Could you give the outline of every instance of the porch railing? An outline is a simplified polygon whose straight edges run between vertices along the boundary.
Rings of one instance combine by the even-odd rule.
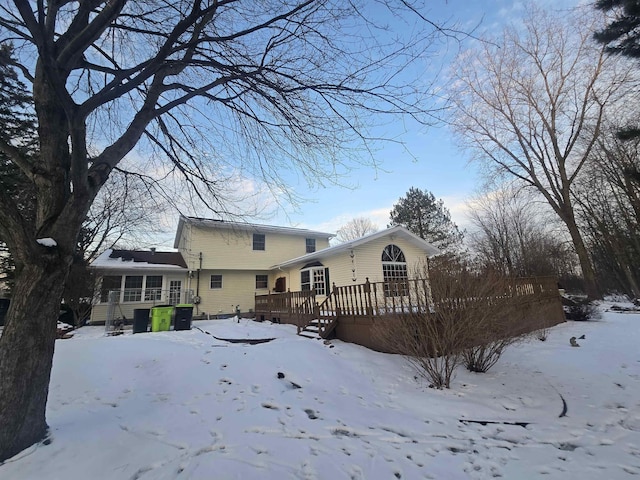
[[[437,308],[457,309],[462,308],[470,302],[477,303],[492,302],[492,298],[434,298],[428,281],[421,279],[403,280],[396,282],[370,282],[368,281],[362,284],[341,286],[333,285],[330,294],[318,305],[314,291],[275,293],[255,297],[256,314],[261,315],[270,320],[274,318],[297,325],[299,331],[311,321],[316,321],[320,335],[324,338],[335,326],[340,319],[371,319],[382,316],[411,312],[433,313]],[[532,301],[541,301],[546,298],[559,297],[556,277],[514,278],[504,291],[504,297],[517,298],[519,302]]]

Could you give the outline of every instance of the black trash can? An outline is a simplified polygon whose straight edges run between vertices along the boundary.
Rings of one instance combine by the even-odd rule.
[[[193,305],[189,304],[180,304],[175,307],[174,322],[174,330],[190,330],[193,313]]]
[[[148,328],[150,313],[150,309],[134,309],[133,314],[134,314],[133,323],[133,333],[140,333],[147,332]]]

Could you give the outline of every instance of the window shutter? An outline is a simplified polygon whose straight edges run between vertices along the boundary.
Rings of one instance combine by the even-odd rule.
[[[329,268],[327,267],[325,267],[325,290],[326,296],[329,296],[331,292],[330,286],[331,286],[329,275]]]

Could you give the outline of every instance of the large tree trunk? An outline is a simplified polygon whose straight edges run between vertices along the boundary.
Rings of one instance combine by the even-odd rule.
[[[31,263],[23,265],[17,280],[0,343],[0,462],[6,460],[30,445],[43,439],[47,433],[45,413],[56,333],[56,325],[64,285],[70,265],[70,259],[61,258],[56,248],[41,247],[49,250]]]
[[[602,296],[597,285],[595,273],[589,254],[585,245],[581,234],[575,221],[572,209],[565,217],[565,223],[569,231],[580,264],[585,285],[585,290],[587,295],[590,300],[601,299]]]

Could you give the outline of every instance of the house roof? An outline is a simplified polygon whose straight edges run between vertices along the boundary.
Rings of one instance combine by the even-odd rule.
[[[108,249],[95,260],[91,263],[91,267],[103,269],[129,269],[133,268],[138,269],[186,269],[187,266],[182,256],[179,252],[163,252],[152,250],[122,250]]]
[[[179,222],[174,242],[174,248],[178,248],[178,244],[185,224],[190,224],[200,228],[207,228],[219,230],[229,230],[242,231],[256,233],[277,233],[301,236],[311,238],[323,238],[330,239],[336,234],[299,228],[268,225],[242,222],[235,222],[216,219],[211,219],[181,216]]]
[[[409,242],[413,245],[424,250],[426,254],[429,258],[442,253],[439,249],[403,227],[399,226],[395,226],[390,228],[383,230],[331,247],[324,249],[280,263],[271,267],[272,269],[286,267],[300,263],[308,263],[317,260],[323,259],[352,249],[357,247],[388,236],[392,242],[394,238],[401,238]]]

